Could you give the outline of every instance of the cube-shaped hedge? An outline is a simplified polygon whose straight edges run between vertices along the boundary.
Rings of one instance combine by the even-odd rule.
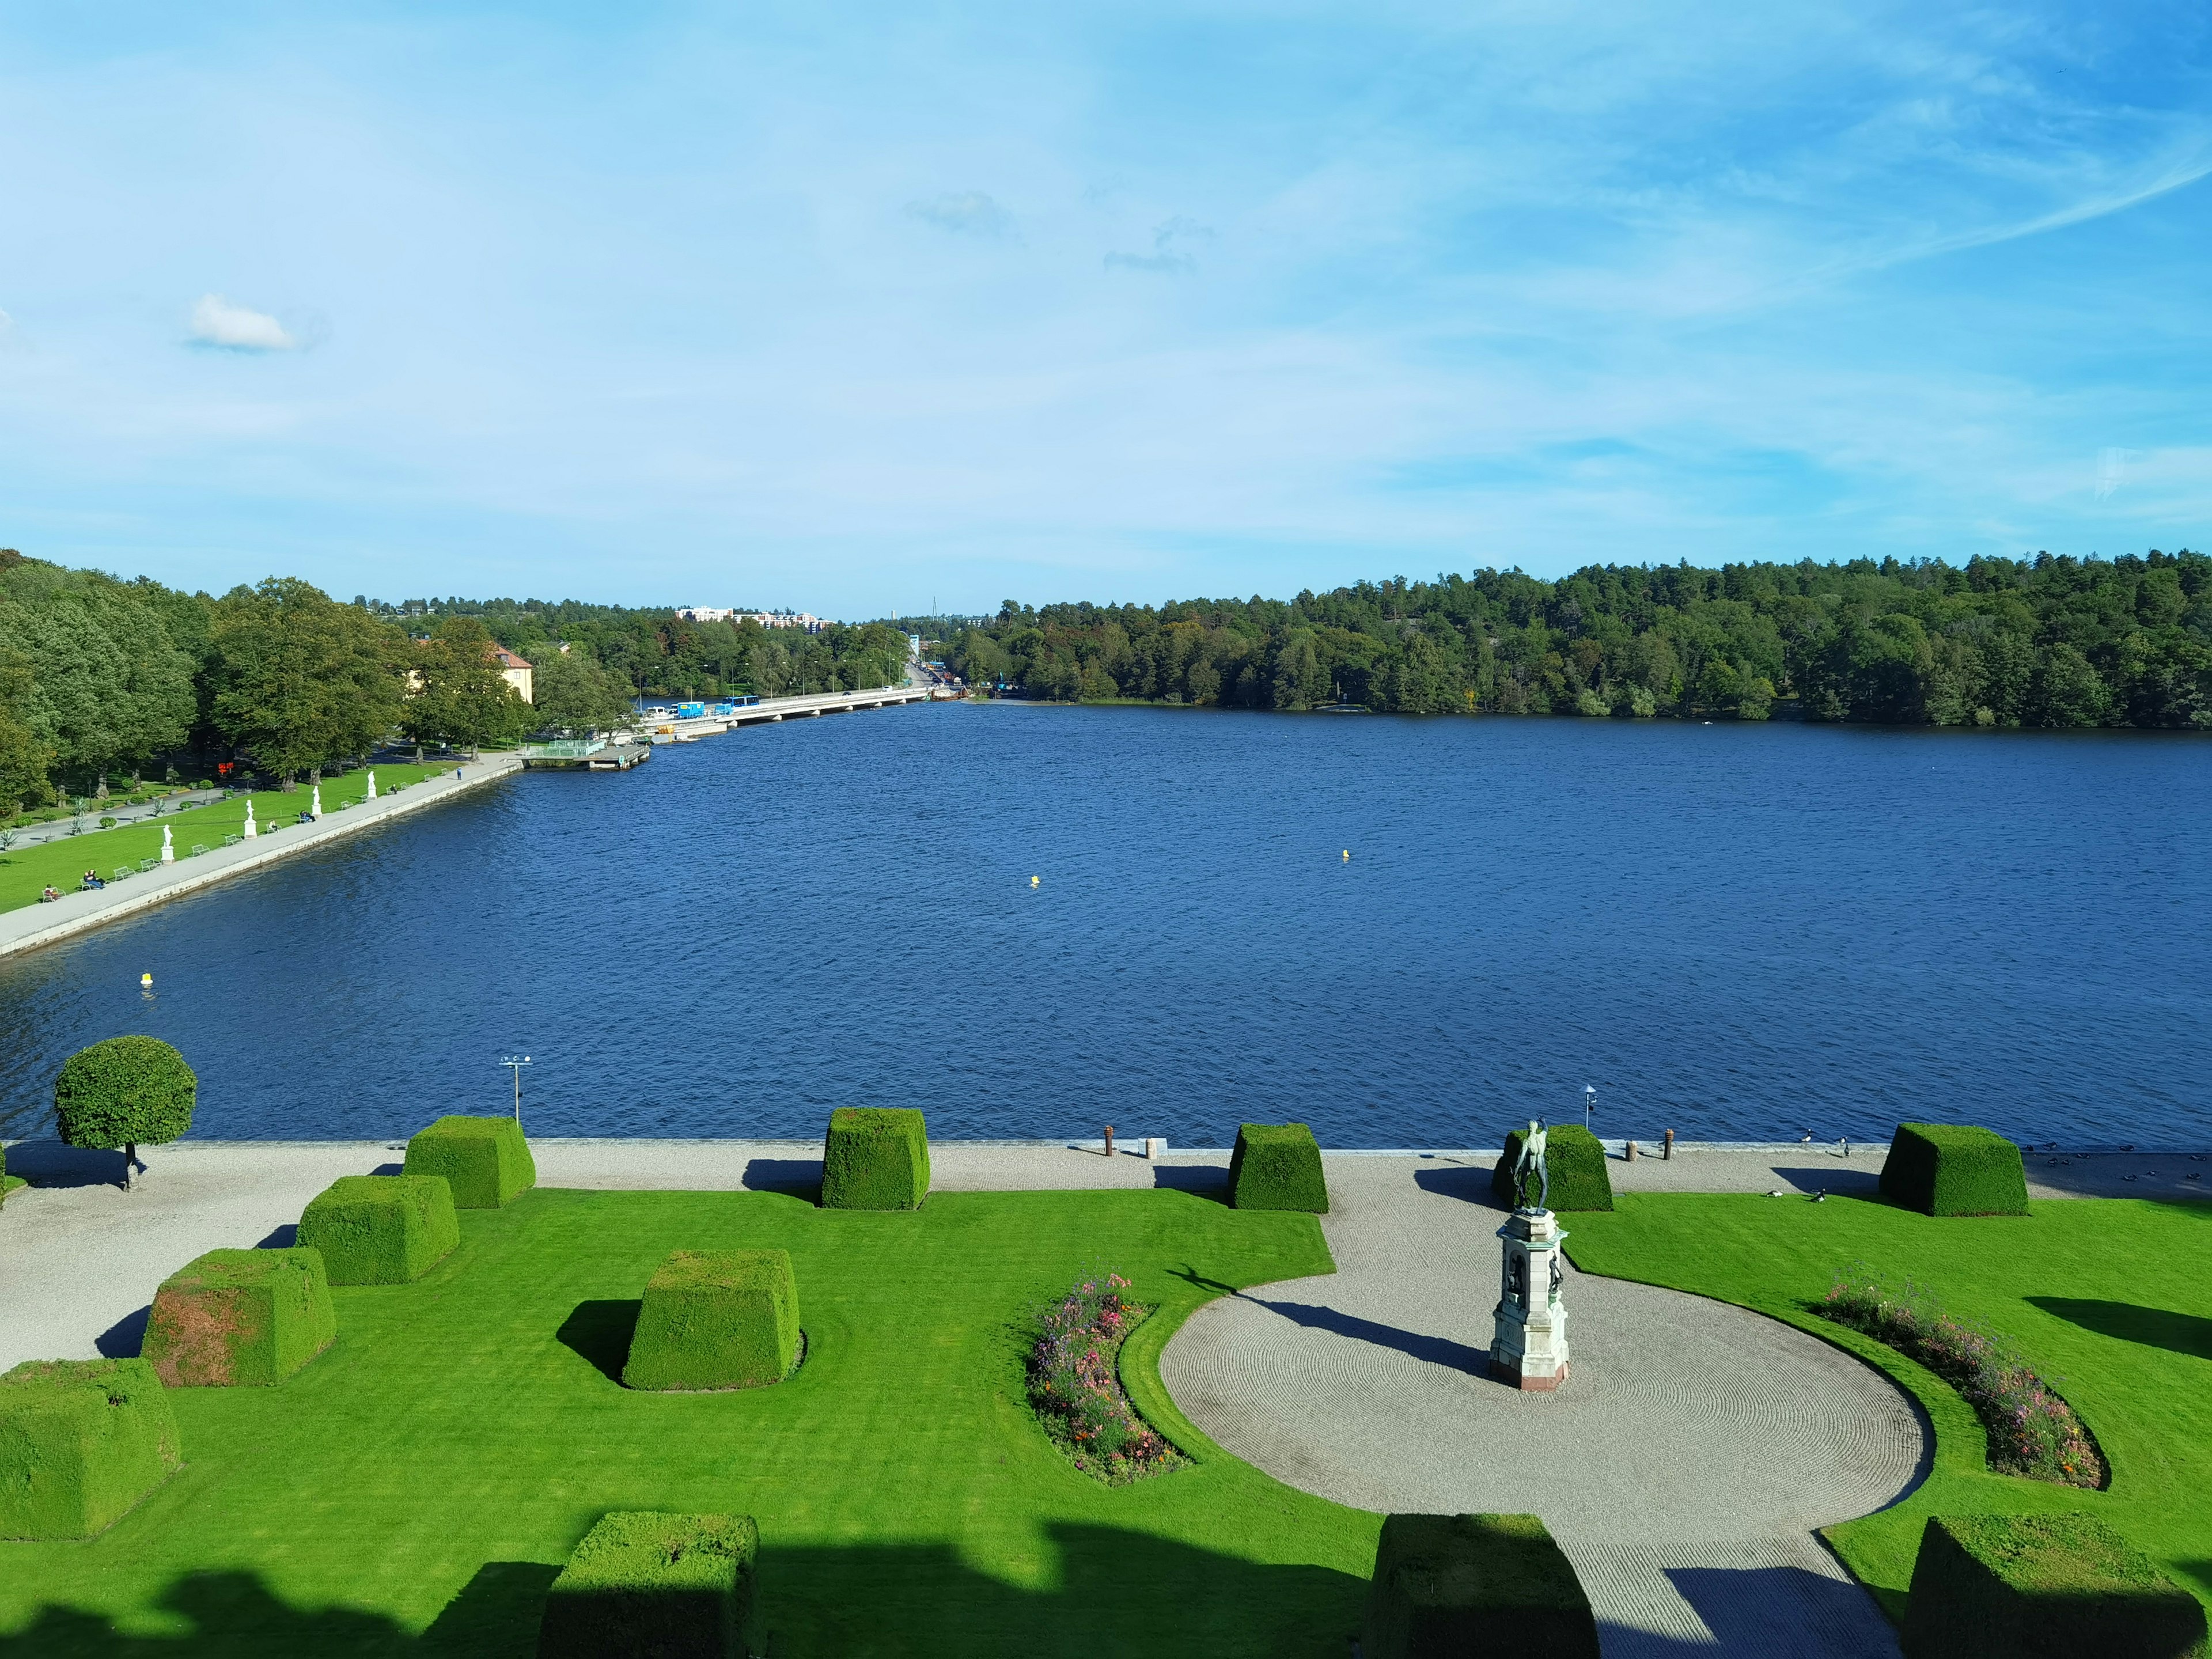
[[[758,1532],[752,1516],[617,1510],[603,1516],[577,1547],[550,1589],[543,1613],[538,1651],[541,1659],[740,1659],[765,1649],[757,1588]]]
[[[1457,1515],[1395,1514],[1383,1520],[1360,1645],[1363,1659],[1454,1659],[1477,1653],[1543,1655],[1547,1659],[1598,1659],[1600,1649],[1592,1609],[1571,1565],[1538,1516],[1510,1514]]]
[[[678,1250],[666,1258],[646,1287],[622,1380],[628,1388],[647,1390],[711,1390],[759,1386],[781,1382],[795,1365],[800,1338],[797,1291],[789,1254],[780,1249],[709,1252]]]
[[[1324,1214],[1329,1208],[1318,1145],[1309,1126],[1303,1123],[1273,1125],[1246,1123],[1240,1126],[1232,1153],[1229,1178],[1230,1202],[1237,1209],[1297,1211]]]
[[[833,1110],[825,1139],[822,1202],[824,1207],[872,1210],[904,1210],[919,1208],[930,1187],[930,1166],[925,1119],[921,1110],[908,1108],[840,1108]]]
[[[1606,1153],[1595,1134],[1580,1125],[1549,1126],[1546,1143],[1546,1164],[1549,1185],[1548,1207],[1553,1211],[1611,1211],[1614,1207]],[[1526,1130],[1515,1130],[1507,1136],[1504,1148],[1493,1170],[1492,1189],[1494,1200],[1509,1208],[1515,1204],[1514,1169],[1526,1138]]]
[[[1992,1131],[1974,1126],[1899,1123],[1879,1179],[1881,1194],[1898,1205],[1934,1216],[2022,1215],[2027,1204],[2022,1156],[2019,1146]]]
[[[511,1116],[446,1115],[412,1137],[407,1146],[404,1170],[410,1176],[441,1176],[448,1181],[455,1208],[499,1208],[536,1183],[535,1165],[519,1121]]]
[[[162,1283],[155,1298],[141,1352],[167,1387],[274,1385],[303,1367],[334,1340],[337,1324],[322,1257],[316,1249],[305,1246],[278,1249],[220,1249],[204,1255]]]
[[[0,1540],[75,1540],[97,1535],[181,1466],[178,1423],[153,1366],[143,1358],[25,1362],[0,1376]]]
[[[343,1176],[307,1206],[298,1227],[298,1243],[320,1251],[331,1285],[352,1285],[407,1283],[420,1278],[459,1244],[459,1226],[449,1184],[443,1176]]]
[[[2201,1603],[2102,1521],[2087,1514],[1936,1516],[1924,1525],[1901,1635],[1906,1659],[2080,1659],[2082,1655],[2143,1656],[2145,1659],[2193,1659],[2206,1653],[2207,1620]]]

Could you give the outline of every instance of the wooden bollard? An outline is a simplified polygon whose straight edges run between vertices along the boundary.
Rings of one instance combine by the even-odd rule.
[[[1670,1128],[1664,1132],[1662,1146],[1662,1161],[1671,1161],[1675,1138],[1675,1132]]]
[[[1114,1140],[1115,1130],[1112,1125],[1109,1124],[1104,1127],[1104,1155],[1109,1158],[1114,1156],[1115,1151]]]

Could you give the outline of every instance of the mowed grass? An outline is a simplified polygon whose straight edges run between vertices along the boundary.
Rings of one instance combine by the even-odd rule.
[[[106,1534],[87,1544],[0,1543],[0,1655],[532,1653],[545,1585],[594,1520],[611,1508],[751,1513],[763,1531],[763,1589],[775,1656],[1344,1655],[1362,1608],[1379,1519],[1299,1494],[1218,1451],[1166,1403],[1151,1365],[1167,1332],[1217,1289],[1334,1270],[1312,1216],[1243,1212],[1184,1192],[938,1194],[917,1213],[825,1212],[785,1194],[532,1191],[502,1212],[464,1212],[461,1248],[415,1285],[337,1290],[337,1344],[280,1389],[173,1390],[188,1467]],[[793,1379],[756,1391],[689,1396],[633,1394],[617,1382],[641,1288],[671,1249],[774,1246],[793,1253],[807,1357]],[[1158,1311],[1132,1338],[1122,1364],[1149,1415],[1200,1460],[1193,1468],[1109,1489],[1073,1469],[1046,1440],[1024,1404],[1022,1367],[1028,1311],[1096,1265],[1118,1269]]]
[[[175,853],[181,862],[194,844],[220,848],[225,836],[240,834],[248,797],[241,793],[229,799],[104,830],[88,827],[83,834],[0,853],[0,912],[36,903],[42,890],[50,884],[64,894],[76,890],[88,867],[112,884],[117,870],[159,855],[163,826],[170,828]],[[295,825],[313,799],[308,785],[292,792],[263,791],[252,794],[257,822],[265,830],[273,823]],[[324,781],[322,793],[325,813],[359,804],[366,796],[367,771],[359,770]],[[395,788],[454,770],[451,762],[437,765],[380,765],[375,768],[380,797]],[[88,825],[96,825],[101,812],[97,802],[85,812]],[[127,808],[134,815],[145,808]]]
[[[1826,1529],[1842,1559],[1899,1617],[1925,1516],[1936,1513],[2086,1510],[2104,1517],[2212,1605],[2212,1203],[2077,1200],[2035,1202],[2025,1218],[1929,1218],[1873,1200],[1719,1195],[1622,1195],[1615,1212],[1577,1215],[1571,1255],[1578,1267],[1733,1301],[1814,1331],[1897,1377],[1926,1407],[1938,1435],[1929,1480],[1893,1510]],[[1929,1290],[1950,1312],[2000,1334],[2069,1401],[2097,1437],[2112,1468],[2110,1489],[2100,1492],[1990,1474],[1980,1423],[1956,1393],[1916,1363],[1808,1312],[1806,1307],[1858,1265]]]

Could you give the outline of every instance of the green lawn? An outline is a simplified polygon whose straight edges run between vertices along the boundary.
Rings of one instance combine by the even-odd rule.
[[[1924,1517],[1932,1513],[2080,1510],[2100,1514],[2206,1601],[2212,1604],[2212,1204],[2083,1200],[2034,1202],[2027,1218],[1931,1218],[1873,1200],[1624,1194],[1615,1212],[1577,1214],[1571,1256],[1581,1268],[1729,1300],[1814,1330],[1896,1376],[1925,1405],[1938,1432],[1935,1467],[1927,1483],[1893,1510],[1828,1529],[1843,1559],[1899,1615]],[[2111,1488],[2101,1493],[1989,1474],[1980,1423],[1955,1393],[1915,1363],[1804,1309],[1859,1263],[1928,1288],[1950,1311],[2000,1334],[2072,1403],[2100,1442],[2112,1468]]]
[[[220,848],[225,836],[240,833],[247,797],[241,795],[154,820],[85,833],[0,854],[0,912],[33,903],[48,884],[65,893],[77,890],[83,871],[94,867],[103,879],[112,880],[117,868],[160,855],[162,826],[170,827],[179,861],[186,859],[193,844]],[[257,821],[264,828],[277,823],[294,825],[312,799],[308,786],[289,792],[262,791],[252,795]],[[367,771],[359,769],[322,783],[325,813],[361,802],[366,793]],[[437,765],[377,765],[380,796],[402,786],[453,770],[453,763]],[[100,812],[88,807],[88,823],[96,824]]]
[[[571,1547],[607,1509],[750,1512],[762,1526],[763,1589],[775,1656],[1343,1655],[1363,1606],[1379,1519],[1304,1495],[1218,1452],[1166,1403],[1152,1362],[1171,1327],[1224,1283],[1238,1285],[1334,1270],[1314,1217],[1234,1210],[1176,1191],[937,1194],[917,1213],[830,1212],[784,1194],[534,1191],[501,1212],[463,1212],[460,1249],[416,1285],[337,1290],[338,1343],[280,1389],[173,1390],[188,1467],[106,1534],[87,1545],[0,1544],[0,1655],[532,1653],[544,1589]],[[759,1390],[699,1396],[635,1394],[616,1382],[641,1286],[670,1249],[774,1246],[793,1253],[808,1353],[793,1380]],[[1200,1461],[1177,1473],[1112,1489],[1074,1471],[1048,1443],[1022,1399],[1026,1311],[1099,1265],[1121,1270],[1158,1310],[1131,1337],[1122,1364],[1144,1409]]]

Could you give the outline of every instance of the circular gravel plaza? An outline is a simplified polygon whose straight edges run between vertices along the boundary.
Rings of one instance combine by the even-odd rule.
[[[1225,1449],[1302,1491],[1382,1512],[1534,1511],[1545,1519],[1573,1562],[1594,1603],[1607,1659],[1718,1653],[1852,1659],[1898,1653],[1887,1621],[1813,1534],[1814,1528],[1881,1510],[1917,1484],[1933,1439],[1911,1399],[1881,1375],[1809,1334],[1738,1308],[1676,1292],[1571,1272],[1565,1288],[1572,1375],[1557,1394],[1523,1393],[1486,1378],[1486,1353],[1498,1289],[1500,1210],[1489,1200],[1487,1168],[1341,1156],[1328,1159],[1333,1212],[1322,1220],[1338,1273],[1254,1288],[1202,1307],[1166,1346],[1161,1373],[1179,1407]]]

